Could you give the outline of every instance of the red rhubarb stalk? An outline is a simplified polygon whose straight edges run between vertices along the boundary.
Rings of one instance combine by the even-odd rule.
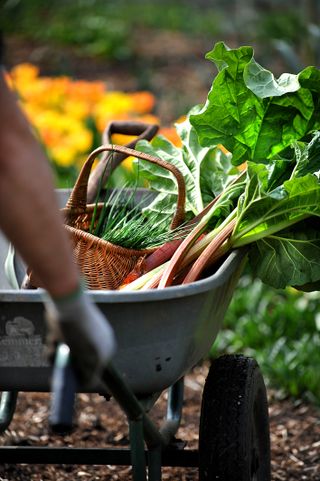
[[[165,269],[158,286],[159,288],[163,288],[171,285],[174,278],[179,269],[181,262],[186,255],[190,249],[194,244],[207,227],[207,222],[203,223],[199,223],[192,231],[182,242],[177,249],[173,255],[171,261],[166,269]]]
[[[211,265],[223,255],[224,255],[227,250],[227,248],[223,245],[227,239],[231,236],[233,230],[236,223],[236,219],[233,219],[219,232],[201,254],[194,263],[188,273],[183,282],[183,284],[187,284],[196,281],[200,276],[203,270]]]
[[[181,267],[181,263],[191,248],[195,243],[199,237],[207,228],[208,222],[212,215],[213,209],[215,202],[212,202],[209,209],[207,205],[207,208],[202,213],[201,219],[200,219],[198,224],[189,234],[183,241],[176,251],[173,255],[171,260],[169,264],[165,269],[162,277],[159,283],[159,288],[163,288],[171,285],[175,276],[179,271]],[[240,175],[229,184],[228,188],[242,180],[242,179],[246,173],[244,170]],[[223,193],[223,192],[213,200],[218,201]]]
[[[171,258],[174,253],[184,240],[182,239],[178,239],[171,241],[167,242],[145,258],[130,272],[121,285],[124,286],[130,283],[164,263]],[[186,229],[198,223],[205,215],[217,201],[221,197],[219,195],[214,199],[196,216],[189,221],[186,225]]]
[[[218,195],[196,216],[187,223],[186,227],[196,226],[185,239],[177,239],[166,243],[144,259],[136,268],[132,270],[124,281],[121,287],[124,287],[149,272],[163,264],[170,259],[170,263],[164,268],[162,276],[159,272],[145,285],[149,288],[162,287],[170,286],[176,274],[184,267],[190,263],[191,261],[185,263],[184,260],[189,251],[207,227],[208,219],[204,218],[207,214],[210,219],[210,212],[223,193]],[[228,188],[241,181],[246,174],[245,169],[241,174],[228,185]],[[160,276],[162,277],[159,283]]]

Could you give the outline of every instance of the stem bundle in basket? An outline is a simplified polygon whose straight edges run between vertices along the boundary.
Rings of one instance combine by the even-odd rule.
[[[152,213],[148,216],[143,213],[143,207],[150,196],[147,194],[142,195],[140,200],[136,201],[137,193],[136,188],[124,188],[107,193],[107,197],[103,202],[103,206],[98,217],[96,211],[92,217],[90,229],[90,233],[110,243],[130,249],[145,249],[158,247],[169,241],[184,238],[188,230],[183,224],[173,229],[168,229],[168,225],[170,221],[169,216],[160,218],[156,213]],[[101,193],[98,192],[97,200]],[[98,199],[95,204],[98,205]]]

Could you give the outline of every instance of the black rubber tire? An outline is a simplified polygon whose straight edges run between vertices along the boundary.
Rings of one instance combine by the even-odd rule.
[[[270,444],[268,405],[265,384],[258,365],[254,359],[239,355],[225,355],[213,361],[207,377],[203,393],[200,422],[199,441],[199,481],[271,481]]]

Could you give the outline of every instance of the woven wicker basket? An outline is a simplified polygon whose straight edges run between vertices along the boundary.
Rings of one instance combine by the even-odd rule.
[[[93,163],[96,157],[103,152],[120,152],[124,154],[145,160],[169,170],[175,176],[178,187],[178,197],[176,209],[170,228],[178,227],[184,219],[185,197],[185,185],[183,176],[177,168],[168,162],[156,157],[123,146],[111,145],[103,145],[92,152],[83,166],[66,206],[63,210],[65,218],[65,224],[73,243],[75,259],[84,277],[88,289],[98,290],[105,289],[117,289],[128,274],[144,257],[154,251],[154,249],[136,250],[121,247],[99,238],[88,232],[96,204],[86,204],[88,181]],[[98,215],[104,204],[100,202],[97,207]]]

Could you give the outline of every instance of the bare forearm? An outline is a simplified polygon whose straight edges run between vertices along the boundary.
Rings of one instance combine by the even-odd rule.
[[[78,284],[78,273],[72,259],[70,244],[63,227],[53,186],[52,174],[46,158],[42,150],[31,131],[30,126],[18,107],[14,95],[7,89],[1,72],[0,77],[0,203],[0,226],[8,238],[15,246],[25,261],[34,271],[46,289],[54,296],[59,296],[71,291]]]

